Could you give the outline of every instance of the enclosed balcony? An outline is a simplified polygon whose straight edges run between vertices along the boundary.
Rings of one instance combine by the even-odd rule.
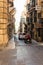
[[[7,0],[8,4],[9,2],[9,7],[13,7],[13,0]]]

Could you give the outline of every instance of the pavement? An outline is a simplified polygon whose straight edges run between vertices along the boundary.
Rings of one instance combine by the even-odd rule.
[[[32,40],[32,44],[25,44],[24,41],[20,41],[17,39],[14,40],[14,38],[12,38],[7,47],[6,47],[1,51],[0,52],[0,65],[43,65],[43,46],[38,45],[34,40]]]
[[[43,46],[43,42],[37,42],[36,40],[32,40],[34,43],[40,46]]]

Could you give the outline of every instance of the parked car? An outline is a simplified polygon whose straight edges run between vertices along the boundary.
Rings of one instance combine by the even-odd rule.
[[[22,34],[20,32],[18,35],[18,39],[21,40],[22,38]]]
[[[26,33],[22,33],[22,38],[24,41]]]
[[[28,32],[25,36],[24,42],[27,43],[32,43],[32,41],[31,36]]]
[[[19,41],[20,40],[24,40],[25,38],[25,33],[19,33],[18,36]]]

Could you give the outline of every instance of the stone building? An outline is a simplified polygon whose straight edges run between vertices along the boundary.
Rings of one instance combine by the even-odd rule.
[[[7,42],[8,44],[9,38],[10,40],[12,36],[13,24],[14,20],[13,22],[13,17],[10,12],[9,10],[10,8],[14,8],[13,5],[13,0],[0,0],[0,46],[6,46]]]
[[[43,0],[30,0],[29,3],[27,1],[27,5],[26,9],[27,7],[27,12],[29,16],[28,18],[26,15],[27,20],[29,24],[28,27],[30,24],[31,37],[36,40],[39,41],[43,41]]]
[[[39,0],[35,3],[37,3],[36,7],[37,15],[37,20],[36,25],[37,37],[38,41],[43,41],[43,0]]]

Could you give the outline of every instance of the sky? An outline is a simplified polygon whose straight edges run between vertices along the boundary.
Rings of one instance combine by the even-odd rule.
[[[23,11],[26,0],[14,0],[14,6],[16,9],[15,19],[16,19],[15,25],[16,27],[16,33],[18,30],[20,21],[20,17],[22,12]]]

